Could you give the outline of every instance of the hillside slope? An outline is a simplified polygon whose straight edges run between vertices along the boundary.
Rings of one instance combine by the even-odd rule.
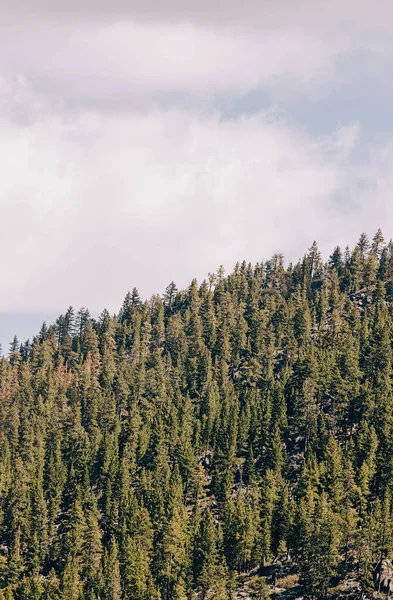
[[[381,575],[381,560],[386,571],[393,548],[393,408],[392,377],[393,243],[386,244],[379,230],[370,244],[364,233],[353,250],[335,249],[325,265],[315,243],[301,261],[285,268],[280,254],[260,265],[238,264],[227,277],[221,268],[200,285],[194,280],[184,292],[171,283],[163,295],[142,303],[136,288],[126,296],[118,316],[104,311],[97,321],[84,308],[75,314],[71,308],[29,343],[12,342],[9,357],[0,360],[0,600],[184,600],[188,598],[266,598],[273,592],[281,598],[371,595],[375,587],[387,593],[390,581]]]

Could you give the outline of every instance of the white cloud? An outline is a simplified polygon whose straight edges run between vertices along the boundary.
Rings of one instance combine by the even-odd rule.
[[[326,254],[334,244],[354,241],[362,229],[372,231],[392,217],[389,192],[393,183],[393,150],[388,142],[364,145],[360,123],[344,123],[327,137],[312,137],[274,110],[225,122],[213,109],[216,96],[229,99],[263,87],[276,102],[284,95],[305,93],[314,99],[344,82],[374,73],[383,79],[389,71],[393,54],[388,26],[392,5],[383,1],[371,15],[362,2],[270,2],[181,2],[177,0],[135,2],[83,0],[54,3],[16,1],[0,8],[0,157],[2,168],[0,183],[0,251],[3,257],[0,290],[0,310],[60,309],[69,303],[116,309],[127,289],[136,285],[145,296],[161,290],[173,278],[183,287],[195,275],[202,277],[221,263],[229,267],[238,259],[261,260],[280,250],[295,260],[316,237]],[[191,108],[163,109],[163,97],[174,95],[192,97]]]
[[[201,277],[221,263],[229,267],[238,259],[257,260],[269,257],[274,251],[284,250],[293,260],[317,237],[326,252],[335,243],[355,239],[360,230],[373,224],[374,216],[390,210],[385,204],[391,179],[392,149],[385,146],[380,160],[350,170],[346,157],[355,143],[355,126],[319,140],[312,139],[282,119],[271,114],[229,121],[188,111],[160,111],[146,115],[130,114],[102,116],[98,113],[81,113],[78,117],[56,114],[23,124],[4,120],[0,122],[0,157],[2,168],[0,187],[0,250],[3,260],[0,289],[1,309],[31,309],[63,307],[65,303],[86,304],[97,310],[105,306],[115,310],[128,288],[137,285],[145,296],[160,290],[172,279],[185,286],[193,275]],[[356,197],[355,211],[347,214],[336,200],[338,193],[347,201]],[[362,182],[362,178],[373,190],[373,207],[370,211],[370,192]]]
[[[0,30],[0,71],[6,78],[25,77],[35,92],[56,102],[69,101],[77,105],[88,102],[97,106],[102,102],[113,109],[151,105],[162,94],[188,94],[203,97],[204,101],[218,94],[240,95],[262,87],[278,99],[283,92],[292,94],[304,92],[313,97],[330,91],[339,84],[364,75],[365,70],[380,77],[382,64],[385,69],[392,64],[393,46],[386,24],[393,16],[392,4],[381,1],[378,11],[364,11],[364,1],[360,7],[352,1],[323,3],[307,0],[297,3],[282,0],[275,3],[251,0],[246,4],[235,2],[222,3],[200,2],[181,3],[176,0],[124,3],[120,0],[100,3],[78,2],[56,2],[56,12],[47,2],[19,3],[0,8],[3,24]]]
[[[112,107],[136,102],[141,95],[181,93],[212,96],[225,93],[240,94],[268,85],[273,88],[288,83],[292,89],[297,87],[316,90],[331,83],[335,77],[334,67],[338,57],[353,47],[347,35],[341,34],[321,36],[320,32],[309,32],[306,37],[300,32],[284,28],[277,32],[263,32],[240,28],[226,29],[211,29],[192,24],[140,23],[130,22],[110,23],[83,25],[60,24],[55,28],[49,23],[32,25],[19,23],[17,27],[11,27],[0,37],[0,69],[7,78],[23,75],[37,92],[56,98],[95,102],[106,101]]]
[[[390,0],[379,0],[378,5],[371,0],[331,0],[327,2],[315,2],[315,0],[300,0],[296,3],[291,0],[244,0],[240,3],[236,0],[172,0],[113,0],[71,0],[54,2],[50,0],[14,0],[0,6],[0,11],[4,17],[18,16],[27,19],[48,19],[52,21],[83,19],[91,21],[114,19],[132,19],[173,22],[182,21],[212,25],[250,24],[255,27],[274,28],[289,24],[303,28],[318,27],[333,23],[351,24],[367,28],[371,26],[390,30],[390,23],[393,16],[393,8]]]

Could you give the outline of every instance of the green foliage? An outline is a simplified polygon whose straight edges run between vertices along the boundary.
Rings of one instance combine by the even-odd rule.
[[[252,598],[255,598],[255,600],[270,600],[271,597],[269,588],[264,577],[260,577],[252,583]]]
[[[196,280],[182,292],[172,282],[163,294],[143,303],[136,289],[126,295],[118,316],[103,312],[96,321],[85,307],[75,313],[71,306],[50,328],[44,324],[34,341],[20,344],[15,336],[8,357],[0,359],[0,600],[183,600],[194,597],[228,599],[240,574],[276,562],[288,561],[299,576],[305,597],[325,598],[335,577],[356,573],[365,594],[370,594],[374,585],[372,574],[381,557],[392,556],[393,402],[393,243],[385,244],[381,230],[370,241],[364,233],[353,251],[336,248],[325,265],[315,241],[301,261],[286,268],[281,254],[254,266],[240,262],[227,277],[222,267],[199,286]],[[268,600],[270,587],[261,577],[254,584],[253,597]]]

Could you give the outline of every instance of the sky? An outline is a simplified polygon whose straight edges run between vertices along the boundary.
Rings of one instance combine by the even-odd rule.
[[[172,279],[182,289],[196,276],[200,281],[221,264],[229,271],[237,261],[262,261],[281,251],[289,262],[299,259],[315,239],[326,259],[336,245],[354,245],[363,230],[371,237],[380,226],[388,240],[393,234],[393,2],[385,0],[332,0],[323,3],[312,0],[98,0],[15,0],[0,3],[0,254],[0,340],[6,349],[15,332],[22,341],[37,332],[43,320],[50,322],[69,306],[88,306],[93,313],[118,310],[127,291],[136,285],[143,298],[162,292]]]

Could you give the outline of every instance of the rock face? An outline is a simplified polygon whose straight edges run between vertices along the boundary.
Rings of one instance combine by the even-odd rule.
[[[390,596],[393,591],[393,568],[392,561],[387,559],[382,559],[378,564],[375,570],[375,583],[377,591],[381,591],[386,593]]]

